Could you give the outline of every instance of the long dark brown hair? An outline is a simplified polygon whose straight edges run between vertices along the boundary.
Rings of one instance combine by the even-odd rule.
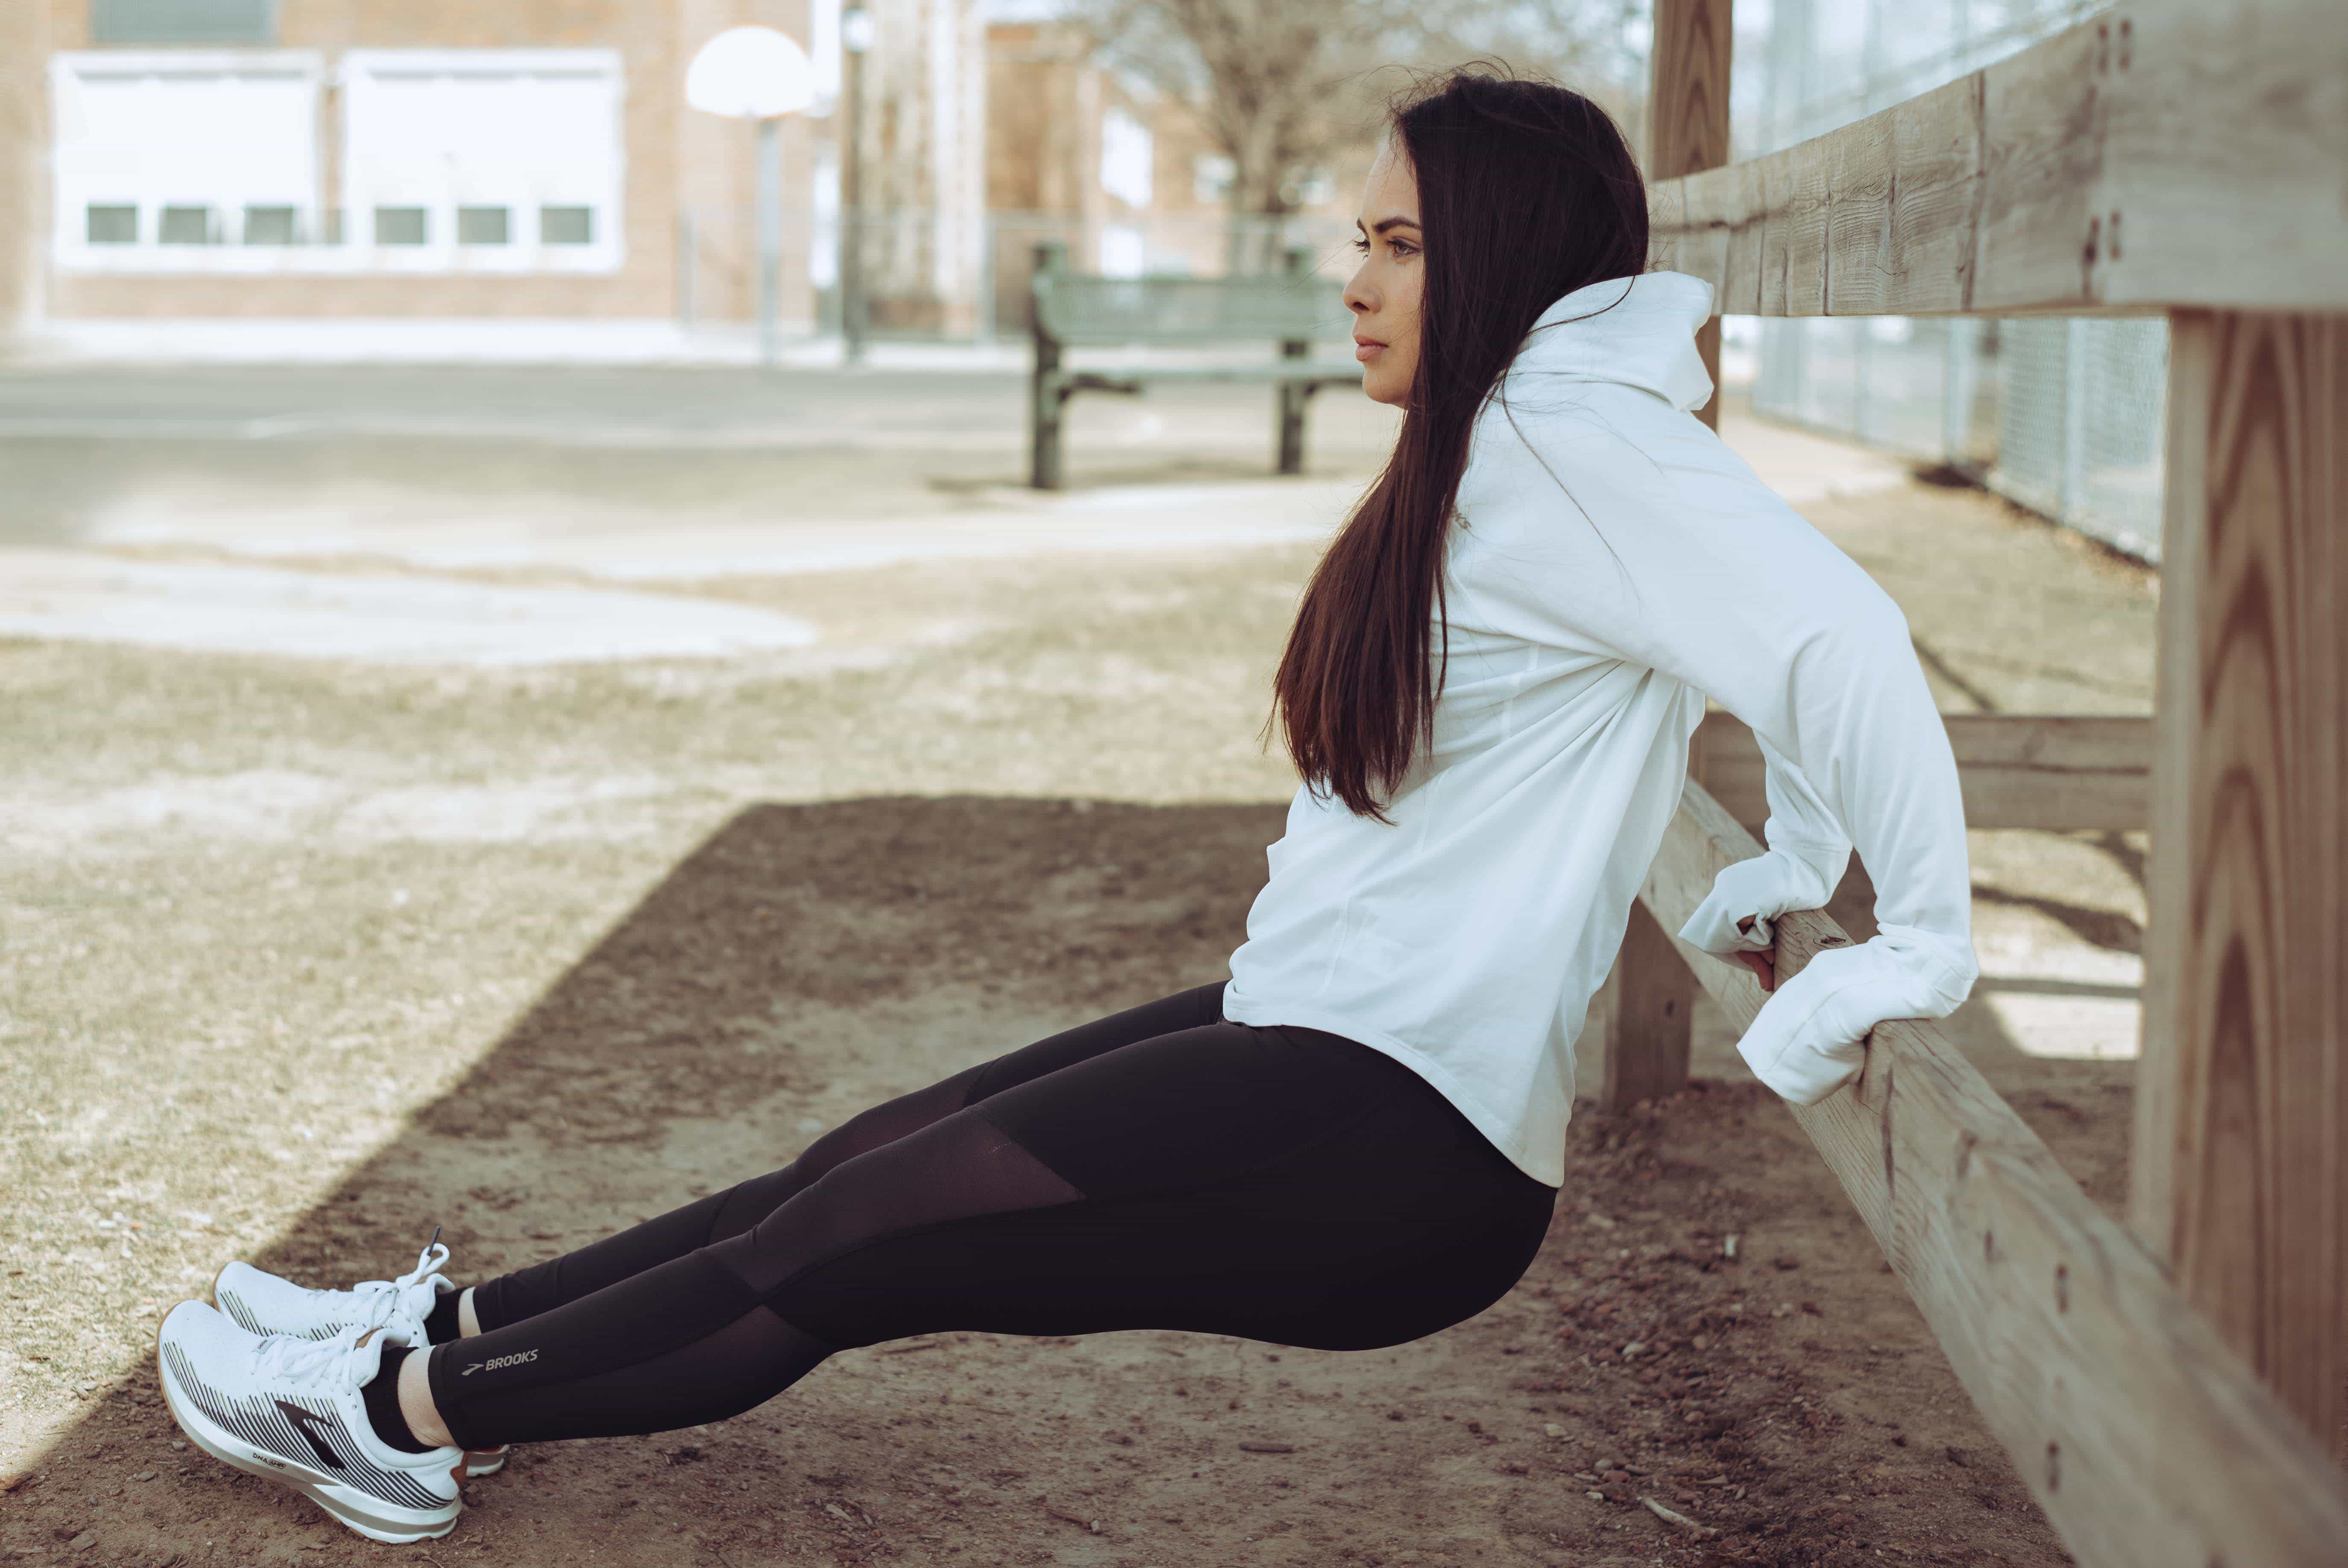
[[[1444,610],[1442,571],[1447,537],[1476,416],[1542,313],[1560,298],[1591,283],[1643,272],[1649,243],[1646,197],[1639,169],[1618,126],[1591,99],[1560,86],[1468,67],[1435,79],[1390,111],[1391,146],[1413,166],[1418,193],[1423,275],[1416,369],[1395,447],[1382,475],[1355,509],[1311,578],[1274,681],[1274,718],[1306,783],[1378,821],[1421,746],[1429,743],[1444,671],[1431,669],[1435,627]]]

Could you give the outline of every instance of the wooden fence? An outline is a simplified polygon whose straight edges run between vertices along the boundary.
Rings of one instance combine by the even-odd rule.
[[[2157,717],[1953,716],[1948,721],[1972,826],[2150,827],[2144,1028],[2127,1227],[2103,1215],[1935,1025],[1900,1020],[1876,1029],[1859,1081],[1797,1118],[1844,1184],[1984,1416],[2076,1558],[2090,1568],[2308,1568],[2348,1563],[2348,15],[2337,0],[2166,0],[2116,8],[1988,68],[1799,147],[1726,167],[1731,0],[1657,0],[1651,108],[1654,263],[1709,279],[1724,312],[1771,315],[2165,312],[2172,326]],[[1618,1105],[1684,1081],[1693,987],[1700,983],[1741,1031],[1765,1000],[1756,978],[1673,938],[1724,866],[1762,851],[1742,822],[1765,816],[1757,748],[1735,721],[1715,713],[1700,732],[1682,805],[1645,883],[1611,983],[1605,1092]],[[1844,933],[1818,911],[1778,922],[1781,979]]]

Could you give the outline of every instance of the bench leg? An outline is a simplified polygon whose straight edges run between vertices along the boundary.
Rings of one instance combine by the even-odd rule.
[[[1055,490],[1064,487],[1062,443],[1065,395],[1040,375],[1032,381],[1030,414],[1031,456],[1030,487]]]
[[[1604,1070],[1601,1105],[1607,1112],[1620,1112],[1642,1100],[1676,1094],[1687,1082],[1692,1037],[1692,1016],[1696,981],[1685,960],[1643,902],[1634,901],[1619,956],[1603,989],[1606,1014],[1602,1042]]]
[[[1277,384],[1277,472],[1284,477],[1303,473],[1306,404],[1310,387],[1298,383],[1283,382]]]

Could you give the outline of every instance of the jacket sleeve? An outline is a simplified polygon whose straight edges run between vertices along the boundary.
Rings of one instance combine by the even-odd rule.
[[[1510,566],[1498,589],[1564,640],[1653,669],[1708,694],[1754,729],[1767,767],[1768,853],[1725,871],[1681,938],[1715,954],[1768,948],[1776,914],[1825,904],[1855,847],[1875,881],[1878,935],[1860,946],[1826,950],[1771,992],[1738,1049],[1762,1081],[1798,1104],[1823,1100],[1859,1069],[1872,1026],[1889,1018],[1944,1018],[1964,1000],[1978,972],[1970,933],[1971,881],[1963,812],[1953,753],[1899,607],[1868,574],[1781,500],[1707,432],[1635,444],[1602,424],[1566,415],[1520,425],[1480,424],[1460,502],[1467,527],[1488,515],[1508,540]]]
[[[1756,734],[1765,765],[1765,792],[1769,809],[1762,835],[1769,852],[1796,861],[1820,884],[1819,902],[1793,907],[1822,907],[1843,878],[1854,845],[1838,815],[1819,796],[1797,765]]]

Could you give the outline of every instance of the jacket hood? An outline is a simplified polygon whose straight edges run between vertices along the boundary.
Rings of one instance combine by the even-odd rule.
[[[1590,284],[1560,298],[1541,313],[1509,367],[1509,380],[1612,383],[1648,391],[1685,413],[1702,407],[1715,388],[1695,345],[1694,334],[1712,314],[1713,286],[1696,277],[1672,272],[1656,272]]]

